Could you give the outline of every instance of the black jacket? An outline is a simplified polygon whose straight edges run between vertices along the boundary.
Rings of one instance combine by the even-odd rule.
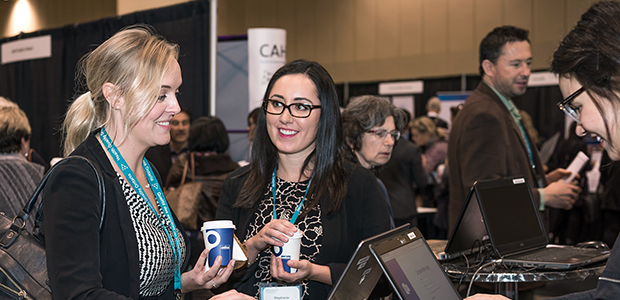
[[[44,206],[44,217],[40,236],[45,242],[47,255],[48,272],[54,299],[139,299],[139,258],[137,241],[128,205],[115,171],[107,157],[105,151],[96,138],[97,131],[92,134],[71,154],[86,157],[99,168],[104,179],[106,194],[104,222],[100,231],[101,201],[98,194],[96,177],[91,168],[84,161],[71,161],[58,168],[50,178],[43,192]],[[175,299],[172,281],[161,299]],[[189,255],[189,242],[184,232],[186,251]],[[176,225],[182,232],[182,227],[174,215]],[[155,172],[160,183],[159,173]],[[183,265],[188,263],[186,258]]]

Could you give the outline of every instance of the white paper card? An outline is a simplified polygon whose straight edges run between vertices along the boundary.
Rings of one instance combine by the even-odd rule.
[[[247,258],[241,248],[239,244],[240,243],[235,242],[234,244],[233,242],[233,250],[232,259],[234,259],[236,261],[247,261]]]

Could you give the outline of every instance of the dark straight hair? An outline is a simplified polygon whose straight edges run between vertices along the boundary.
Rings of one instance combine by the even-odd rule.
[[[315,148],[305,160],[299,178],[308,170],[309,163],[313,162],[313,177],[308,194],[309,203],[304,210],[303,214],[316,205],[323,196],[328,195],[331,199],[331,204],[328,210],[328,215],[336,212],[340,207],[347,190],[347,184],[345,178],[343,151],[344,144],[340,116],[340,107],[334,83],[328,72],[317,62],[302,60],[297,60],[288,63],[276,71],[268,84],[264,99],[268,98],[275,83],[284,76],[289,75],[302,74],[306,76],[314,83],[317,96],[321,103],[319,122],[316,139]],[[262,109],[258,118],[256,132],[253,143],[250,166],[247,172],[248,176],[241,190],[234,207],[250,208],[254,206],[261,198],[270,182],[272,173],[278,161],[278,151],[268,135],[266,121],[266,111]]]
[[[584,87],[603,117],[609,142],[613,138],[610,134],[609,127],[606,116],[600,105],[598,97],[608,99],[614,107],[619,107],[620,100],[615,92],[620,92],[620,2],[612,1],[602,1],[592,5],[581,17],[575,28],[564,37],[553,56],[551,71],[563,77],[571,77],[575,79]]]

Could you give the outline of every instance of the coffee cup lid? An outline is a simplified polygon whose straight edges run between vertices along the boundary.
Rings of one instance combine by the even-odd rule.
[[[230,228],[234,229],[236,228],[232,221],[230,220],[217,220],[215,221],[210,221],[204,222],[201,231],[212,229],[223,228]]]
[[[302,238],[303,236],[303,232],[301,230],[297,230],[293,235],[292,238]]]

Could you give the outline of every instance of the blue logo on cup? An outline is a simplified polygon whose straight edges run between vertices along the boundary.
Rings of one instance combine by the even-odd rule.
[[[204,234],[205,246],[209,251],[208,256],[208,266],[211,267],[214,263],[217,256],[222,256],[222,261],[221,265],[225,267],[232,258],[232,249],[233,235],[234,229],[230,228],[222,228],[218,229],[213,229],[209,230]]]
[[[277,257],[279,257],[282,253],[283,250],[282,247],[274,246],[274,255]]]
[[[291,261],[291,256],[289,255],[284,255],[280,256],[281,259],[283,264],[283,268],[286,272],[291,273],[291,267],[288,266],[287,263],[290,259]]]

